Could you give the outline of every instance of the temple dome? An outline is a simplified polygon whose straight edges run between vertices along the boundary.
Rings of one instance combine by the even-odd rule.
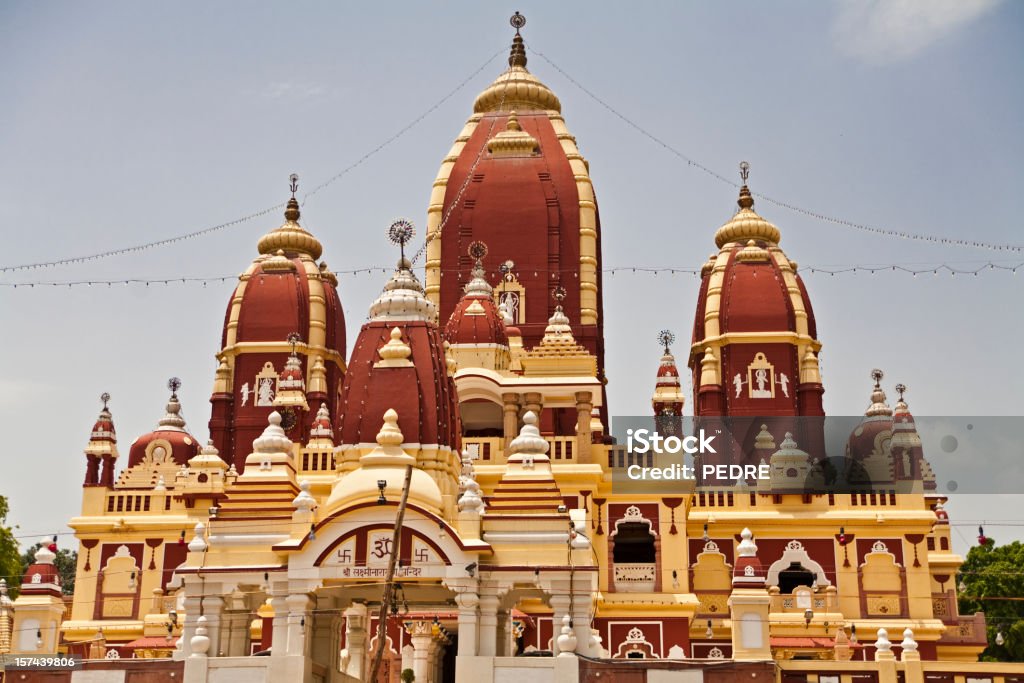
[[[444,337],[451,345],[487,345],[508,347],[508,338],[504,318],[493,299],[493,288],[486,280],[482,265],[478,259],[473,271],[472,279],[466,286],[463,296],[448,320],[444,332]]]
[[[166,405],[166,415],[159,420],[157,427],[152,431],[137,438],[130,447],[128,464],[130,468],[147,461],[153,464],[159,464],[172,462],[183,465],[199,453],[200,447],[199,441],[186,430],[186,424],[181,412],[181,406],[175,391],[173,391]]]
[[[337,443],[351,445],[374,443],[386,412],[393,409],[398,415],[398,425],[407,443],[432,444],[457,449],[458,435],[454,382],[449,375],[444,343],[434,319],[434,307],[424,295],[422,287],[410,268],[408,260],[403,258],[383,293],[370,307],[370,320],[362,326],[355,343],[341,390],[342,404],[339,410],[331,411],[338,419]]]
[[[258,243],[259,254],[241,276],[227,306],[211,402],[210,435],[222,457],[242,471],[253,440],[261,434],[267,422],[267,415],[276,406],[284,412],[286,430],[296,442],[305,442],[311,423],[308,406],[326,402],[329,410],[336,413],[338,390],[345,371],[346,336],[344,314],[337,288],[337,278],[319,258],[323,250],[319,241],[300,224],[300,208],[295,196],[297,177],[292,177],[292,196],[284,213],[285,223],[263,236]],[[276,401],[277,393],[292,394],[286,402]],[[288,364],[293,351],[300,362]]]

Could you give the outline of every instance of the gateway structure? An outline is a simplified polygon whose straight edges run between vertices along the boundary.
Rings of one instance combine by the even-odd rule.
[[[85,449],[82,514],[70,521],[80,547],[71,613],[63,614],[51,551],[40,550],[14,605],[3,606],[10,651],[28,653],[67,651],[105,659],[111,676],[134,674],[114,659],[154,659],[145,665],[190,681],[366,681],[378,648],[384,648],[377,680],[394,682],[409,668],[419,683],[508,680],[522,674],[569,682],[598,675],[655,681],[682,667],[714,677],[787,676],[802,680],[864,676],[883,682],[960,679],[963,674],[992,678],[976,660],[986,643],[984,615],[958,615],[954,580],[962,559],[951,551],[949,527],[905,399],[890,407],[878,372],[866,415],[847,446],[881,482],[916,481],[910,493],[808,493],[801,487],[814,460],[824,456],[820,342],[809,293],[781,243],[781,231],[758,214],[745,182],[734,215],[709,236],[717,248],[704,266],[691,343],[684,355],[693,377],[695,418],[707,429],[725,418],[759,418],[715,457],[769,466],[771,478],[716,490],[683,481],[670,493],[618,491],[612,481],[654,456],[631,454],[610,435],[605,392],[600,221],[589,169],[563,119],[559,98],[530,71],[518,23],[507,68],[475,101],[472,114],[440,166],[428,209],[423,283],[404,252],[349,347],[341,298],[320,239],[303,228],[293,183],[284,223],[264,236],[229,301],[217,357],[208,440],[198,438],[182,417],[174,380],[164,414],[153,431],[135,439],[123,459],[106,400]],[[660,427],[678,428],[685,400],[668,333],[654,380],[652,415]],[[381,601],[392,563],[394,602],[381,614]],[[411,237],[408,224],[395,224],[391,236],[404,247]],[[408,481],[404,523],[396,537],[394,523]]]

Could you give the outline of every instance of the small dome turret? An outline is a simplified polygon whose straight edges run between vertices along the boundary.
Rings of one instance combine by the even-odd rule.
[[[139,437],[130,447],[128,468],[145,463],[160,465],[172,462],[183,466],[200,451],[200,444],[186,429],[186,422],[181,413],[181,406],[176,392],[181,386],[180,380],[173,378],[167,382],[171,393],[166,405],[165,414],[158,422],[157,427],[152,431]]]

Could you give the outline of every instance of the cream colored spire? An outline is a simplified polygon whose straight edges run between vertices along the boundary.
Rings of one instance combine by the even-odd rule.
[[[865,413],[866,416],[892,416],[892,410],[886,402],[887,397],[883,389],[881,388],[880,383],[885,374],[879,369],[873,369],[871,375],[875,382],[871,397],[871,403]]]
[[[760,216],[753,210],[754,202],[752,195],[747,185],[747,181],[749,174],[749,164],[742,162],[740,166],[741,170],[742,185],[738,201],[739,210],[735,213],[733,217],[716,232],[715,237],[716,245],[721,248],[730,243],[738,242],[745,243],[751,240],[762,240],[772,244],[777,244],[780,240],[781,234],[777,227]]]
[[[437,315],[436,307],[424,294],[424,290],[412,270],[412,263],[403,256],[398,262],[395,272],[385,286],[384,291],[372,304],[369,313],[372,321],[434,321]]]
[[[171,431],[185,431],[186,424],[184,418],[180,415],[181,406],[176,393],[181,384],[180,380],[176,378],[171,378],[168,382],[168,387],[172,392],[167,404],[165,416],[158,421],[158,430]]]
[[[473,109],[475,113],[520,110],[546,110],[561,111],[560,101],[554,93],[526,68],[527,60],[523,39],[517,30],[513,40],[508,61],[510,67],[476,98]]]
[[[261,238],[258,243],[258,249],[261,254],[269,256],[276,254],[280,251],[287,252],[293,252],[309,255],[314,261],[322,255],[322,245],[313,235],[299,225],[300,211],[298,202],[295,196],[298,186],[298,178],[297,174],[292,174],[290,187],[292,195],[288,202],[284,213],[285,221],[281,226]]]

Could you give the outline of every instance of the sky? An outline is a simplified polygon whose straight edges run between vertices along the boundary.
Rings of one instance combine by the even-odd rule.
[[[432,181],[479,92],[503,71],[513,10],[525,13],[529,68],[559,95],[567,123],[589,163],[601,211],[604,267],[699,268],[714,247],[713,233],[735,210],[736,188],[682,160],[679,153],[728,179],[738,180],[737,164],[749,160],[751,190],[801,208],[867,226],[996,244],[1024,245],[1018,203],[1024,153],[1024,4],[994,0],[715,2],[328,3],[12,2],[0,5],[0,267],[57,260],[175,237],[243,217],[286,201],[289,173],[300,173],[300,195],[332,179],[303,204],[303,224],[324,243],[324,257],[337,272],[351,341],[388,275],[340,272],[394,263],[384,231],[396,216],[408,217],[423,229]],[[0,272],[0,284],[225,276],[226,282],[0,288],[0,425],[5,443],[0,488],[24,543],[60,531],[79,508],[86,442],[104,391],[109,392],[123,461],[134,438],[154,427],[164,411],[167,378],[178,375],[188,428],[203,441],[224,311],[237,276],[256,255],[256,239],[282,222],[278,210],[206,235],[124,255],[58,267]],[[988,269],[973,277],[860,270],[856,273],[803,273],[817,316],[828,414],[860,415],[869,403],[871,368],[883,368],[892,403],[894,383],[903,381],[914,414],[942,416],[1024,415],[1021,296],[1024,273]],[[667,327],[688,340],[698,291],[695,276],[623,272],[605,275],[604,302],[611,414],[647,414],[658,358],[657,331]],[[1024,254],[894,238],[829,222],[761,201],[754,207],[782,230],[781,246],[801,267],[1014,265],[1024,263]],[[981,523],[998,542],[1024,537],[1024,497],[962,496],[950,502],[955,548],[964,553]],[[1021,464],[991,476],[1024,478]]]

